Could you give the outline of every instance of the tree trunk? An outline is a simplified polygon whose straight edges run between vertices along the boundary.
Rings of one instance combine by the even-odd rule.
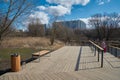
[[[2,41],[2,35],[0,33],[0,41]]]
[[[0,48],[1,46],[2,40],[2,36],[0,34]]]
[[[52,35],[50,40],[51,44],[52,46],[54,43],[54,37]]]

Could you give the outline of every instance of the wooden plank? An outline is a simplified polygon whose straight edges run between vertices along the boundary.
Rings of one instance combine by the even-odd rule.
[[[32,56],[41,56],[50,52],[49,50],[44,50],[34,53],[32,53]]]
[[[76,66],[77,60],[79,54],[80,48],[80,46],[76,47],[77,46],[66,46],[56,51],[52,52],[50,57],[41,57],[41,61],[37,63],[34,62],[34,61],[27,64],[26,63],[26,67],[21,71],[17,73],[7,73],[1,76],[0,75],[0,79],[2,79],[4,75],[5,76],[5,80],[19,80],[17,79],[24,80],[80,80],[78,79],[87,80],[119,80],[120,78],[120,68],[117,68],[111,67],[110,62],[114,67],[119,66],[119,63],[120,59],[116,58],[109,53],[105,53],[104,56],[104,64],[103,68],[96,68],[100,66],[100,62],[97,61],[97,56],[94,56],[94,55],[91,50],[88,46],[84,46],[82,47],[82,51],[81,53],[79,67],[78,71],[74,71]],[[101,56],[100,57],[101,59]]]
[[[104,49],[90,40],[88,41],[98,48],[103,51]]]

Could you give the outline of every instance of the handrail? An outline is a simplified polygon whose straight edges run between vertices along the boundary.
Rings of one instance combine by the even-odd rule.
[[[93,45],[95,49],[95,52],[94,57],[96,54],[96,47],[98,51],[98,63],[99,61],[99,52],[101,51],[102,52],[101,55],[101,67],[103,67],[103,53],[104,49],[98,45],[93,42],[94,41],[89,40],[89,42]]]
[[[105,50],[103,48],[96,44],[90,40],[88,41],[91,43],[102,51]]]
[[[120,41],[108,41],[106,42],[113,43],[120,43]]]
[[[113,46],[109,45],[109,47],[115,48],[120,50],[120,48],[118,47]]]

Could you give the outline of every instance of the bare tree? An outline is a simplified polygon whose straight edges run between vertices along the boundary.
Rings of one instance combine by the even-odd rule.
[[[55,40],[55,35],[57,27],[56,21],[58,20],[58,16],[53,16],[53,20],[52,18],[51,22],[52,20],[51,24],[52,22],[52,27],[50,33],[50,41],[51,45],[53,45]]]
[[[111,13],[113,14],[97,14],[93,15],[89,21],[89,22],[94,28],[97,35],[96,34],[96,38],[100,39],[101,40],[104,38],[106,38],[106,40],[110,40],[109,39],[113,32],[115,28],[117,28],[119,25],[120,19],[120,15],[116,13]]]
[[[74,34],[72,29],[68,27],[67,27],[61,22],[57,22],[55,23],[56,27],[55,34],[55,38],[58,38],[56,39],[63,40],[66,44],[68,42],[69,43],[73,36],[73,34]]]
[[[114,12],[115,13],[108,14],[107,17],[108,15],[108,19],[105,21],[106,23],[105,27],[106,25],[106,39],[109,40],[109,39],[115,30],[115,29],[119,28],[120,19],[120,15],[119,14]]]
[[[92,25],[96,30],[97,35],[100,40],[101,38],[100,30],[101,18],[101,14],[97,14],[93,15],[89,21],[90,25]]]
[[[8,32],[8,30],[13,23],[14,25],[14,22],[18,19],[20,19],[20,16],[26,15],[24,14],[29,12],[27,11],[31,11],[29,10],[31,6],[32,0],[4,0],[6,1],[2,0],[0,3],[0,4],[2,7],[0,9],[0,40],[2,40],[2,37],[6,36],[4,34],[7,30]]]
[[[30,24],[29,22],[28,29],[28,35],[30,36],[39,37],[37,36],[42,37],[45,35],[45,29],[43,23],[42,25],[40,21],[37,17],[37,19],[33,19],[33,20]]]

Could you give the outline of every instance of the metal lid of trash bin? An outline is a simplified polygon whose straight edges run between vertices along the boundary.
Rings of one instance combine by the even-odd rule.
[[[20,54],[17,53],[15,53],[10,55],[13,57],[16,57]]]

